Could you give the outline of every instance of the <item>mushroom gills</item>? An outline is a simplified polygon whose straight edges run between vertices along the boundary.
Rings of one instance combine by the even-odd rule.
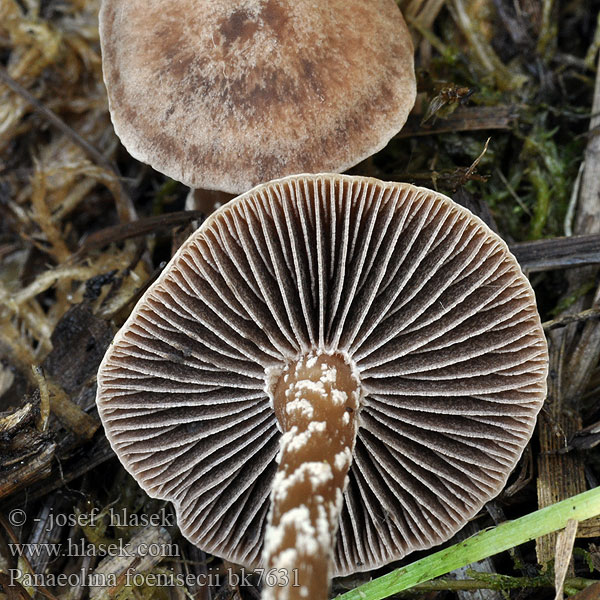
[[[353,363],[340,353],[328,353],[322,351],[308,353],[296,361],[288,363],[279,374],[271,374],[268,389],[282,433],[277,472],[271,489],[271,508],[269,513],[263,552],[263,564],[280,576],[279,585],[264,587],[263,600],[326,599],[332,567],[332,551],[335,541],[357,433],[357,418],[361,393],[359,379]]]
[[[265,586],[265,598],[323,598],[328,589],[327,574],[338,576],[374,569],[445,541],[502,489],[528,441],[546,393],[547,348],[532,289],[504,242],[465,209],[431,190],[365,178],[325,174],[299,175],[264,184],[218,209],[189,239],[138,304],[106,354],[98,375],[98,408],[109,440],[122,462],[151,496],[173,501],[182,535],[207,552],[250,568],[298,567],[297,572],[280,572],[292,587]]]

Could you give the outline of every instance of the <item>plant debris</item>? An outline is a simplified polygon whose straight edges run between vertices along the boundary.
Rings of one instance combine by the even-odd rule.
[[[203,599],[258,598],[259,578],[194,548],[181,537],[167,506],[143,494],[116,461],[101,428],[95,407],[96,371],[108,344],[139,298],[193,227],[227,197],[190,190],[129,157],[112,131],[102,77],[97,18],[100,0],[0,0],[0,503],[0,596],[12,599],[48,598]],[[495,523],[490,514],[505,514],[510,520],[599,485],[600,477],[600,317],[600,116],[600,0],[397,0],[414,35],[419,97],[405,128],[382,151],[351,169],[351,173],[432,186],[474,211],[506,240],[534,285],[551,352],[550,394],[525,460],[507,482],[512,493],[500,496],[470,524],[475,532]],[[558,551],[554,534],[487,560],[484,574],[470,572],[466,580],[440,579],[409,592],[411,598],[468,600],[484,590],[514,598],[553,599],[562,582],[565,594],[583,600],[598,598],[600,522],[593,518],[563,536]],[[343,592],[382,571],[340,580],[334,589]],[[141,544],[156,544],[163,553],[140,552]],[[142,522],[158,514],[158,522]]]

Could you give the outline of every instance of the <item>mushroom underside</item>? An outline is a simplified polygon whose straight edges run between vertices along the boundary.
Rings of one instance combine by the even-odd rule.
[[[444,196],[413,186],[352,177],[318,175],[290,177],[257,187],[220,209],[187,241],[135,309],[103,361],[99,375],[98,405],[110,442],[123,463],[150,495],[173,501],[182,533],[203,550],[252,567],[260,562],[282,430],[273,408],[273,376],[312,352],[344,356],[357,374],[361,390],[355,443],[333,548],[333,575],[371,569],[446,540],[502,488],[528,440],[545,395],[547,351],[531,287],[505,245],[482,222]]]

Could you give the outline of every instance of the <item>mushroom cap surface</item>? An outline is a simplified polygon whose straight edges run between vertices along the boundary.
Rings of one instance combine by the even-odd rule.
[[[117,134],[132,156],[192,187],[242,193],[261,182],[295,173],[342,171],[381,149],[401,129],[416,98],[412,40],[395,0],[191,0],[101,0],[100,25],[104,75],[112,120]]]
[[[182,533],[204,550],[248,566],[258,565],[281,435],[269,394],[269,381],[287,364],[315,348],[344,355],[354,367],[362,388],[356,443],[333,556],[335,575],[373,568],[445,541],[503,487],[531,435],[546,392],[547,348],[531,287],[505,243],[474,215],[439,193],[409,185],[341,175],[299,175],[261,185],[217,210],[182,246],[154,285],[146,292],[104,358],[99,374],[98,405],[108,438],[121,461],[150,495],[173,501]]]

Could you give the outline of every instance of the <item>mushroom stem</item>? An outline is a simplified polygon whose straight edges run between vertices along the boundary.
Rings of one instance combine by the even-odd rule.
[[[283,433],[278,468],[271,493],[271,505],[263,553],[263,562],[271,580],[265,577],[263,596],[265,600],[327,599],[332,555],[342,501],[355,443],[360,395],[360,384],[352,367],[341,354],[311,353],[286,366],[271,389],[276,414]],[[278,585],[272,585],[274,578],[278,576]]]

